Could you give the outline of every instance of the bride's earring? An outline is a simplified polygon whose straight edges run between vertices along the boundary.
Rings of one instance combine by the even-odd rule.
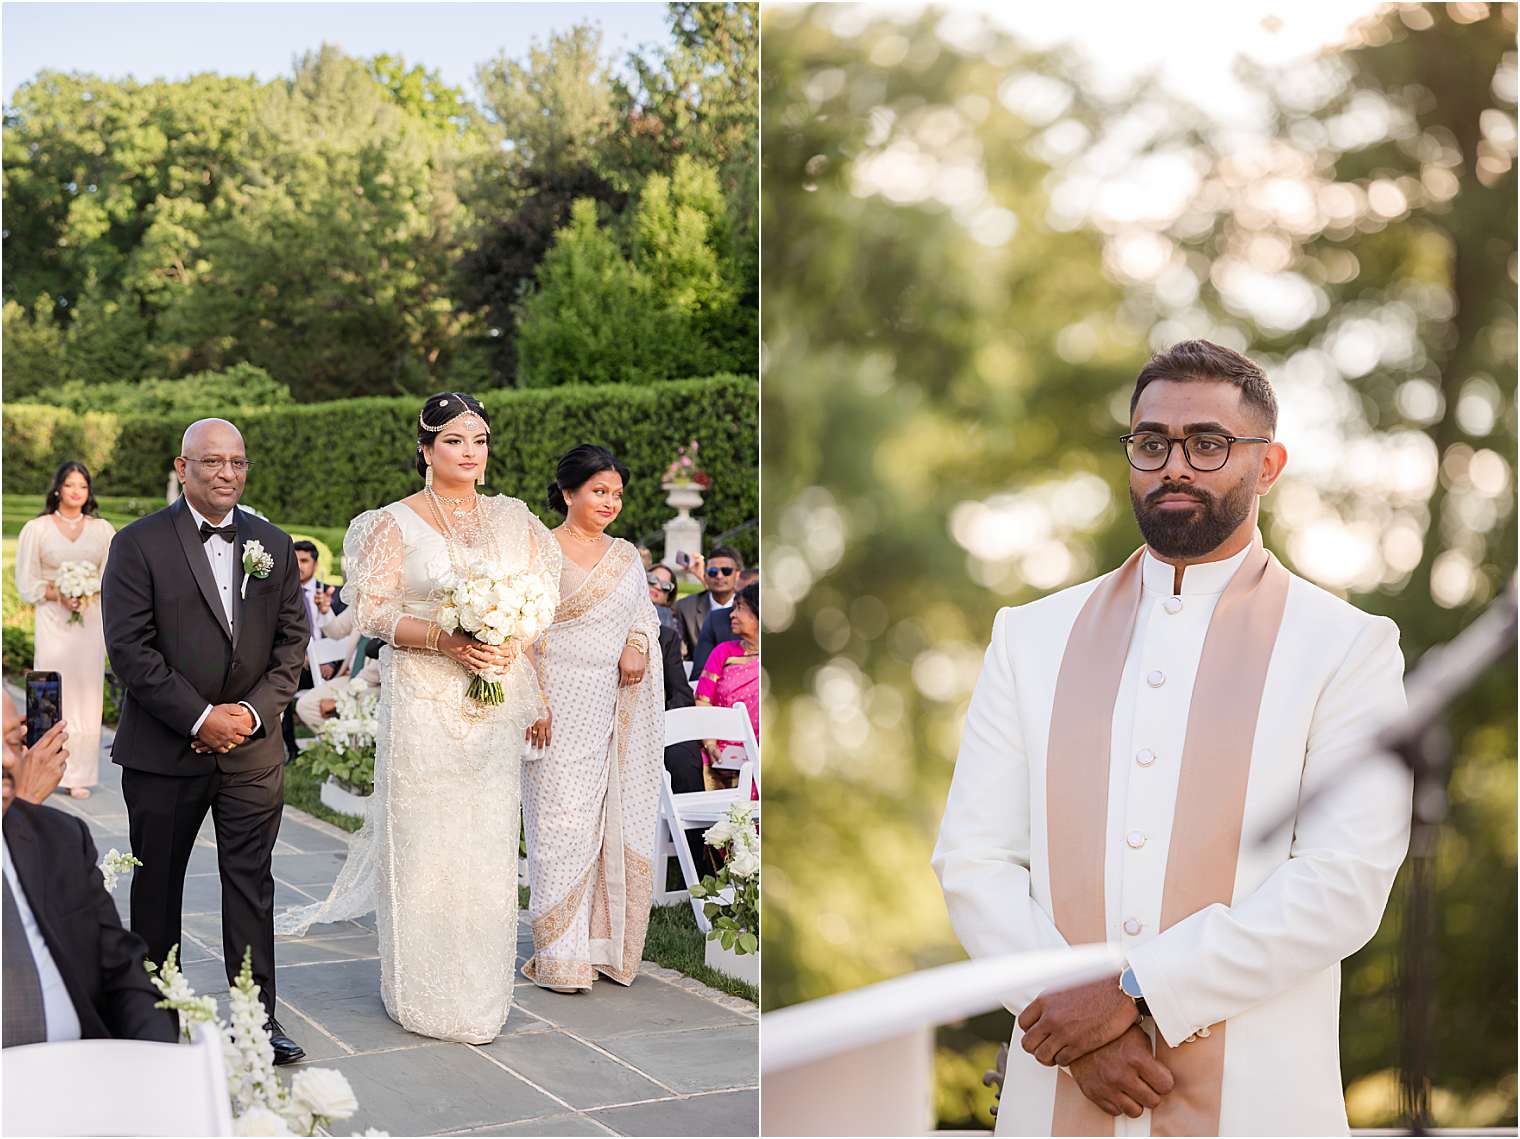
[[[427,464],[425,475],[425,486],[430,490],[433,486],[434,479],[433,476],[433,469],[432,464]]]
[[[483,464],[479,473],[477,476],[476,481],[477,486],[485,486],[485,466]]]

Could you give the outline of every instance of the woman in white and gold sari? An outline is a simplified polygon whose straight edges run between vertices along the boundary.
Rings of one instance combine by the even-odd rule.
[[[549,506],[566,518],[553,532],[563,554],[557,619],[539,643],[539,667],[550,715],[528,728],[529,753],[522,776],[534,955],[523,967],[524,977],[543,987],[565,992],[589,989],[598,973],[626,985],[636,976],[648,923],[656,817],[663,770],[663,682],[660,667],[648,667],[651,652],[657,648],[659,626],[636,547],[603,533],[620,511],[628,470],[604,448],[582,443],[561,459],[549,491]]]

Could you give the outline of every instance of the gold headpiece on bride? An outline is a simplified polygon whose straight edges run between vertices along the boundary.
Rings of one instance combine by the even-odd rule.
[[[457,423],[459,430],[471,434],[483,430],[488,436],[491,432],[490,425],[472,410],[462,398],[455,396],[441,400],[438,407],[449,408],[456,401],[462,410],[439,426],[428,425],[423,418],[423,414],[419,412],[419,426],[422,430],[433,433],[438,433],[454,427]]]

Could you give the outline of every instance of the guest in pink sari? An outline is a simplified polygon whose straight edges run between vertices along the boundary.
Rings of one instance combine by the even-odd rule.
[[[695,690],[696,704],[700,706],[732,707],[736,703],[744,703],[757,739],[759,735],[759,582],[753,582],[736,595],[730,625],[737,638],[717,645],[705,662]],[[704,783],[710,790],[733,785],[737,776],[733,772],[716,770],[711,766],[727,746],[738,746],[738,741],[720,740],[704,740]]]

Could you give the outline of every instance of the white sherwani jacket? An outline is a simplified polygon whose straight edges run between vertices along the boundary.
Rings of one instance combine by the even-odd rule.
[[[1405,709],[1397,626],[1385,618],[1368,615],[1296,575],[1291,577],[1282,623],[1267,669],[1251,760],[1232,904],[1211,905],[1158,932],[1181,754],[1195,676],[1212,609],[1245,555],[1186,569],[1181,595],[1173,596],[1173,568],[1145,553],[1142,597],[1112,719],[1105,860],[1106,934],[1124,950],[1155,1019],[1155,1029],[1173,1047],[1228,1020],[1220,1115],[1222,1135],[1327,1135],[1347,1132],[1338,1053],[1339,962],[1372,938],[1408,844],[1411,786],[1407,773],[1389,760],[1365,761],[1370,735]],[[1057,675],[1069,633],[1097,578],[1026,605],[999,611],[969,713],[934,860],[953,926],[973,957],[1064,945],[1052,918],[1046,825],[1046,754]],[[998,1134],[1050,1134],[1057,1073],[1021,1050],[1016,1026],[998,1118]],[[1323,792],[1286,827],[1262,842],[1262,832],[1312,793]],[[1137,1120],[1117,1118],[1116,1135],[1150,1135],[1150,1111]],[[1037,994],[1031,990],[1008,1001],[1015,1014]]]

